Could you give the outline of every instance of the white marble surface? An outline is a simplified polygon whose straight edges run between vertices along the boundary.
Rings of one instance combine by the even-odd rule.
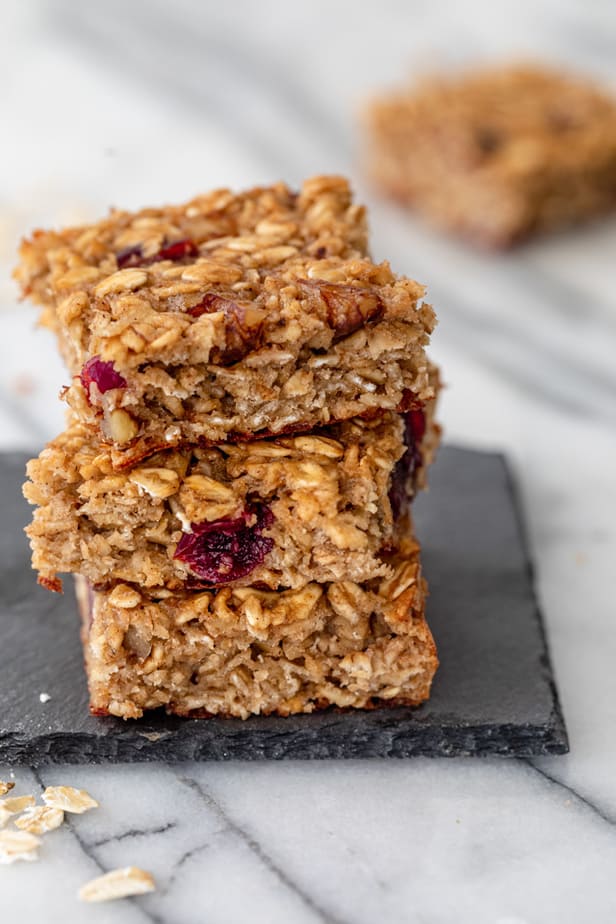
[[[0,193],[0,448],[37,448],[62,427],[62,409],[54,394],[66,379],[48,335],[35,329],[32,309],[18,305],[8,277],[17,236],[35,224],[96,216],[111,203],[130,206],[179,198],[214,185],[237,185],[330,170],[348,172],[371,207],[375,254],[428,284],[442,322],[433,349],[450,385],[441,409],[449,440],[506,450],[518,474],[536,562],[539,588],[571,741],[570,756],[531,762],[466,760],[352,763],[84,767],[15,772],[22,793],[56,781],[86,786],[103,806],[47,837],[38,863],[0,867],[0,922],[222,924],[229,922],[367,924],[390,922],[416,924],[602,924],[616,919],[616,703],[614,586],[616,405],[616,221],[541,243],[501,258],[481,256],[428,232],[365,188],[358,173],[354,113],[367,90],[397,81],[408,71],[513,53],[538,54],[582,68],[616,84],[616,10],[610,0],[477,3],[409,2],[237,2],[233,4],[111,0],[100,4],[6,0],[2,5]],[[78,886],[100,870],[135,863],[155,873],[160,890],[142,899],[86,908],[74,898]]]

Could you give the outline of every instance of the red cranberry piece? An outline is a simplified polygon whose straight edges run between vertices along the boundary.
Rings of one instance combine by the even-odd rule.
[[[127,387],[127,383],[123,376],[118,373],[115,369],[112,361],[105,361],[101,360],[100,356],[94,356],[85,363],[80,374],[80,379],[89,401],[91,384],[95,383],[102,394],[113,389]]]
[[[143,256],[142,250],[140,245],[125,248],[116,254],[117,267],[120,269],[142,265],[145,262]]]
[[[407,503],[408,498],[406,490],[407,475],[406,466],[404,460],[407,453],[397,462],[392,474],[391,480],[391,484],[388,495],[394,520],[397,520]]]
[[[174,242],[163,247],[154,258],[151,258],[152,262],[166,260],[177,261],[186,257],[193,257],[198,255],[198,249],[195,243],[190,239],[182,239],[182,240]]]
[[[424,437],[426,429],[426,420],[424,411],[420,409],[413,409],[405,413],[405,442],[408,447],[413,446],[417,447]]]
[[[149,265],[159,261],[168,260],[176,262],[187,257],[193,257],[198,255],[198,248],[194,241],[187,238],[164,245],[157,253],[150,257],[144,258],[141,245],[135,245],[121,250],[116,256],[118,268],[123,268]]]
[[[265,505],[246,509],[239,517],[191,525],[193,532],[182,536],[175,550],[174,558],[186,563],[199,581],[189,580],[189,585],[195,589],[199,586],[218,585],[225,584],[247,575],[262,562],[274,545],[273,539],[262,535],[263,531],[275,520],[272,513]]]
[[[422,462],[422,455],[420,445],[425,433],[426,425],[425,415],[422,410],[414,409],[404,414],[404,441],[407,448],[404,454],[397,462],[392,475],[389,498],[394,519],[397,519],[404,510],[408,501],[407,485],[414,482],[417,471]]]

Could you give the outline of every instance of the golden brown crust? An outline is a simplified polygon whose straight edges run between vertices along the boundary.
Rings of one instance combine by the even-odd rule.
[[[590,82],[534,65],[516,65],[474,72],[453,78],[434,78],[407,90],[383,96],[369,107],[366,118],[369,149],[369,169],[382,188],[425,214],[433,222],[491,247],[509,246],[535,232],[571,224],[616,208],[616,102]]]

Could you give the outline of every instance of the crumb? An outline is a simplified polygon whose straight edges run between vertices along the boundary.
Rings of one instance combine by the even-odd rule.
[[[24,397],[32,395],[36,390],[36,383],[34,378],[27,373],[19,373],[13,380],[11,386],[12,390],[14,393]]]

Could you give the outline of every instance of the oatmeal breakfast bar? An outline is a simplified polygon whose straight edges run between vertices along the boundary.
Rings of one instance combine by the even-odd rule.
[[[201,196],[181,206],[129,212],[116,211],[98,224],[59,231],[38,231],[21,246],[21,264],[15,272],[24,293],[43,306],[42,321],[55,331],[73,380],[65,395],[75,414],[112,446],[114,467],[127,467],[159,449],[188,444],[209,444],[296,432],[382,410],[419,409],[433,394],[424,350],[435,322],[433,309],[423,301],[424,287],[369,259],[364,208],[353,204],[348,183],[340,177],[317,177],[305,182],[298,195],[281,184],[237,194],[224,190]]]
[[[368,708],[382,703],[416,705],[427,699],[438,662],[434,643],[424,616],[426,589],[421,573],[418,544],[408,537],[394,559],[391,576],[364,584],[348,581],[325,584],[314,583],[277,593],[250,587],[222,588],[215,591],[151,597],[124,583],[105,591],[92,591],[84,577],[77,578],[86,666],[93,714],[138,718],[146,710],[164,707],[169,713],[199,717],[215,715],[246,717],[251,714],[289,714],[314,711],[328,706]]]
[[[576,223],[616,208],[616,101],[587,81],[539,66],[519,65],[484,70],[455,77],[435,79],[376,99],[366,112],[368,169],[383,190],[425,214],[434,223],[489,247],[506,247],[536,232]]]
[[[391,573],[384,553],[395,545],[404,521],[408,495],[425,482],[425,467],[432,461],[439,435],[431,401],[424,412],[417,410],[401,415],[389,411],[372,420],[357,418],[309,434],[211,447],[163,450],[131,469],[114,472],[109,451],[101,447],[87,426],[76,421],[28,465],[29,482],[23,487],[26,498],[38,507],[27,530],[40,583],[57,591],[63,586],[56,573],[81,573],[97,587],[124,580],[149,588],[166,588],[174,591],[226,584],[260,584],[267,588],[298,587],[310,581],[362,581]]]

